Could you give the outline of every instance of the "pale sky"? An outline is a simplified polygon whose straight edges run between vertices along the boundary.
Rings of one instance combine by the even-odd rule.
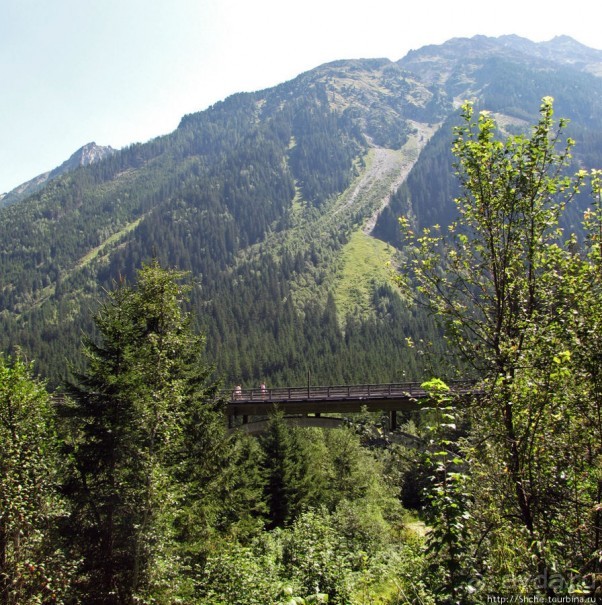
[[[27,0],[0,0],[0,193],[57,166],[88,141],[119,148],[173,131],[184,114],[200,111],[236,92],[260,90],[287,81],[304,72],[332,60],[385,57],[397,61],[413,48],[442,43],[453,37],[492,36],[516,34],[537,42],[566,34],[591,48],[602,49],[602,5],[585,0],[572,0],[559,10],[547,0],[507,0],[493,3],[480,0]]]

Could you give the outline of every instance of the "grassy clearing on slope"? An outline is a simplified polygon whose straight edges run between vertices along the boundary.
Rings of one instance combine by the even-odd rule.
[[[349,241],[344,247],[341,254],[341,267],[337,274],[334,293],[338,316],[342,321],[350,314],[364,316],[368,315],[373,312],[373,294],[375,286],[385,283],[391,283],[391,277],[387,263],[393,260],[393,251],[389,245],[364,233],[360,230],[352,234]]]
[[[133,230],[141,221],[143,217],[141,217],[127,225],[118,232],[112,235],[98,246],[90,250],[87,254],[83,256],[74,268],[65,272],[63,279],[67,279],[73,274],[75,270],[79,270],[87,265],[102,254],[109,250],[111,246],[117,242],[126,234]],[[56,293],[56,284],[54,283],[40,290],[35,299],[30,301],[30,308],[38,307],[51,296]],[[78,292],[81,296],[80,290],[74,290],[72,293]]]
[[[78,268],[82,268],[88,264],[103,252],[110,246],[115,243],[125,235],[137,227],[143,217],[141,217],[127,225],[122,229],[108,238],[101,244],[91,250],[82,258],[78,264]]]

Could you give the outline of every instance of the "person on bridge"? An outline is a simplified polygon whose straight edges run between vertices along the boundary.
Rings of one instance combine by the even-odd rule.
[[[267,389],[265,383],[262,383],[260,387],[261,393],[262,398],[265,398],[267,394]]]
[[[238,385],[235,387],[234,394],[234,399],[241,399],[242,397],[242,389],[240,385]]]

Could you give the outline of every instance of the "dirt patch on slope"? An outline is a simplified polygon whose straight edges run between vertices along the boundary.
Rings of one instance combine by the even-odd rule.
[[[387,178],[392,178],[389,190],[381,200],[377,209],[366,222],[363,228],[364,233],[371,234],[381,212],[390,202],[391,197],[405,180],[418,158],[425,145],[442,124],[428,124],[410,121],[410,124],[414,129],[408,140],[399,151],[377,147],[373,148],[373,163],[358,185],[352,196],[366,186],[365,180],[373,181]]]

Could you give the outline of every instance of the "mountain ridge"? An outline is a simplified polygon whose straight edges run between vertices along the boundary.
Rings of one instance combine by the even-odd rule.
[[[428,45],[408,51],[405,56],[397,60],[392,60],[383,57],[379,58],[339,59],[318,66],[293,78],[290,83],[302,78],[307,74],[313,74],[318,70],[329,69],[356,64],[385,67],[395,64],[411,71],[419,56],[423,62],[431,49],[436,49],[439,55],[443,49],[454,47],[454,52],[458,51],[458,45],[482,55],[488,47],[490,51],[503,47],[537,56],[541,58],[577,66],[581,69],[602,78],[602,50],[593,49],[566,35],[558,35],[547,41],[535,42],[514,34],[508,34],[497,37],[478,35],[471,37],[460,37],[452,38],[440,45]],[[118,151],[110,146],[98,146],[94,141],[81,147],[59,166],[35,176],[7,192],[0,194],[0,206],[11,204],[32,194],[50,180],[70,170],[101,160]],[[179,124],[186,118],[184,115]]]
[[[84,145],[77,150],[66,160],[57,167],[38,175],[19,185],[8,192],[0,195],[0,206],[12,204],[24,199],[37,191],[50,181],[66,173],[83,166],[87,166],[91,164],[102,160],[118,151],[110,146],[99,146],[95,142],[91,142]]]
[[[482,36],[411,51],[403,60],[373,59],[340,60],[321,65],[277,86],[250,93],[236,93],[204,110],[183,116],[174,132],[117,151],[100,162],[62,174],[25,199],[0,210],[0,348],[9,352],[18,346],[39,363],[40,371],[58,383],[65,370],[60,364],[68,350],[76,366],[79,339],[102,295],[115,281],[132,277],[141,263],[154,256],[165,265],[189,271],[192,289],[191,308],[196,324],[207,334],[207,351],[226,380],[252,384],[267,377],[273,385],[303,381],[309,365],[315,379],[331,382],[397,381],[422,376],[428,362],[403,342],[437,341],[437,329],[403,300],[374,264],[362,264],[362,253],[388,257],[393,267],[404,260],[396,217],[406,213],[420,226],[449,222],[453,214],[454,183],[450,145],[458,104],[469,97],[504,120],[505,128],[516,132],[536,120],[542,96],[555,96],[558,114],[570,119],[571,136],[577,140],[574,163],[583,168],[602,166],[602,80],[590,70],[589,53],[562,37],[532,56],[530,42],[518,37],[492,39]]]

